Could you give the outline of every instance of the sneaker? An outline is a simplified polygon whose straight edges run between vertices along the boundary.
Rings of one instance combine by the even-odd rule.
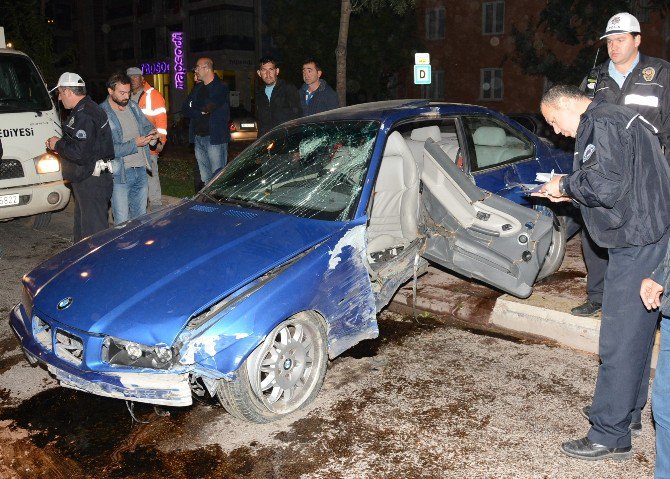
[[[629,426],[630,431],[632,436],[639,436],[642,432],[642,426],[641,422],[631,422]],[[583,407],[580,411],[582,415],[588,420],[590,420],[590,410],[592,406],[588,405]]]
[[[601,311],[601,304],[593,302],[587,300],[585,303],[576,307],[571,309],[571,314],[577,316],[585,317],[594,316]]]
[[[580,439],[569,441],[562,443],[560,447],[562,452],[568,456],[584,460],[592,461],[610,458],[617,460],[624,460],[629,459],[632,455],[632,446],[617,448],[609,448],[603,445],[590,441],[587,436]]]

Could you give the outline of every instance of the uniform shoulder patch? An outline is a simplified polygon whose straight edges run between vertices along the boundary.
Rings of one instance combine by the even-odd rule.
[[[652,67],[647,67],[642,70],[642,75],[645,81],[649,82],[652,81],[655,75],[655,69]]]
[[[84,130],[80,129],[75,134],[76,138],[81,139],[86,139],[87,137],[86,133]]]
[[[590,144],[586,146],[583,157],[582,162],[586,162],[592,155],[595,151],[596,147],[592,144]]]

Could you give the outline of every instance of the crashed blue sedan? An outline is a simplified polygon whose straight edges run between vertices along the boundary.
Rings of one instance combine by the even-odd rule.
[[[560,265],[565,230],[559,216],[546,208],[532,208],[525,193],[538,172],[568,172],[572,156],[552,149],[516,123],[486,108],[424,101],[394,101],[349,107],[285,123],[255,142],[191,199],[84,239],[23,276],[23,300],[10,312],[10,322],[30,363],[43,363],[63,386],[104,396],[165,406],[190,406],[193,394],[215,396],[233,416],[255,422],[269,422],[309,404],[319,392],[328,361],[359,342],[379,335],[376,316],[401,285],[424,272],[429,262],[521,297],[529,296],[534,282]]]

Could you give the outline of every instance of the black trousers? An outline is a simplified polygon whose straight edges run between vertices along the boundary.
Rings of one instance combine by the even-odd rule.
[[[108,228],[108,211],[113,188],[113,179],[111,174],[107,172],[102,172],[99,177],[91,176],[80,182],[72,183],[72,188],[75,200],[73,237],[74,243],[93,234]]]
[[[605,275],[608,262],[608,254],[607,249],[598,246],[593,240],[585,227],[582,227],[582,247],[584,260],[587,270],[587,290],[588,300],[595,303],[603,304],[603,294]]]
[[[610,447],[626,447],[631,445],[629,426],[631,422],[640,420],[640,411],[647,399],[652,348],[659,317],[659,311],[647,311],[639,296],[641,280],[648,277],[664,258],[669,236],[667,231],[658,243],[639,247],[614,248],[608,249],[609,259],[605,275],[599,345],[600,365],[590,415],[592,426],[588,434],[589,440]]]

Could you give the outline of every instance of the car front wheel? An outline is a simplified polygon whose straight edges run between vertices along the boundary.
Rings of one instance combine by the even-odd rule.
[[[324,321],[314,312],[301,312],[276,326],[267,336],[265,340],[256,348],[237,371],[236,377],[233,381],[220,380],[217,395],[220,402],[230,414],[240,419],[258,423],[264,423],[276,420],[311,403],[319,392],[324,379],[327,363],[327,336]]]

